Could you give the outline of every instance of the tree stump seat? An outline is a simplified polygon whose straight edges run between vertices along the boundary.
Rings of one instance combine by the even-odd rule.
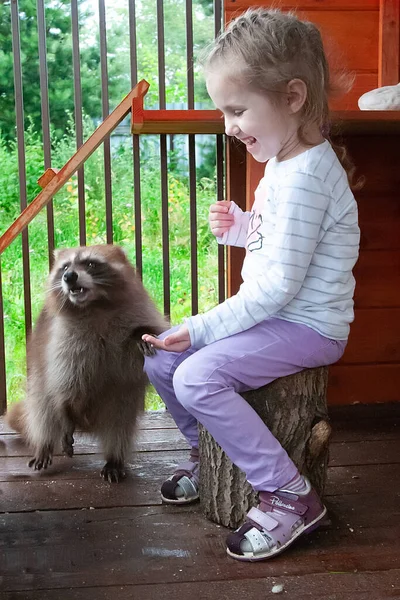
[[[302,474],[306,475],[321,496],[324,492],[328,459],[328,445],[331,429],[329,424],[326,398],[328,367],[321,367],[312,369],[306,369],[296,374],[280,378],[261,388],[244,393],[243,396],[259,415],[287,452]],[[200,479],[200,495],[202,511],[207,518],[216,523],[233,528],[238,527],[244,520],[249,509],[257,504],[257,496],[247,481],[243,472],[231,462],[225,453],[203,426],[199,425]]]

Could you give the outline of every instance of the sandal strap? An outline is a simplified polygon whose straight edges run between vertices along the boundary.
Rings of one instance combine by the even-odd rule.
[[[297,515],[302,516],[307,512],[308,506],[298,500],[298,496],[292,493],[291,494],[283,492],[262,492],[262,503],[269,505],[273,509],[277,509],[284,512],[293,513]]]
[[[267,531],[271,531],[279,525],[279,522],[270,515],[261,511],[261,510],[253,506],[247,514],[247,519],[258,525],[263,529]]]
[[[182,490],[186,499],[194,497],[198,495],[198,487],[196,486],[194,481],[184,474],[183,476],[176,480],[175,479],[177,487],[178,485]]]

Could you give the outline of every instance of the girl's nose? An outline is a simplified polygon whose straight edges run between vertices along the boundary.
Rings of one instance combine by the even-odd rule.
[[[236,123],[230,119],[225,119],[225,131],[226,135],[231,136],[235,136],[239,133],[240,129]]]

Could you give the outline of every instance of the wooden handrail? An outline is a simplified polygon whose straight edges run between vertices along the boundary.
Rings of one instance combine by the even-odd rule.
[[[144,97],[148,90],[148,86],[144,91],[143,95],[139,95],[133,100],[133,104],[131,116],[131,134],[212,134],[225,133],[223,116],[221,112],[217,110],[201,110],[197,109],[173,110],[164,109],[156,110],[144,110]]]
[[[24,210],[0,238],[0,255],[53,197],[99,146],[103,141],[118,125],[132,109],[133,101],[136,98],[144,95],[147,90],[149,84],[143,80],[137,84],[86,141],[60,170],[48,169],[44,175],[40,178],[39,182],[44,186],[42,190]]]

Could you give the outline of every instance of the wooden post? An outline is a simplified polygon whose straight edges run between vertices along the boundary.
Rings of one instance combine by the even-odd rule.
[[[313,485],[321,495],[324,489],[328,459],[328,443],[331,431],[328,419],[326,394],[328,371],[327,367],[307,369],[296,374],[281,378],[260,389],[244,393],[243,396],[260,416],[285,449],[302,474],[308,476]],[[257,496],[246,480],[244,473],[233,464],[207,431],[200,424],[199,429],[200,472],[200,494],[202,510],[206,517],[215,522],[235,529],[242,523],[249,509],[257,504]]]

